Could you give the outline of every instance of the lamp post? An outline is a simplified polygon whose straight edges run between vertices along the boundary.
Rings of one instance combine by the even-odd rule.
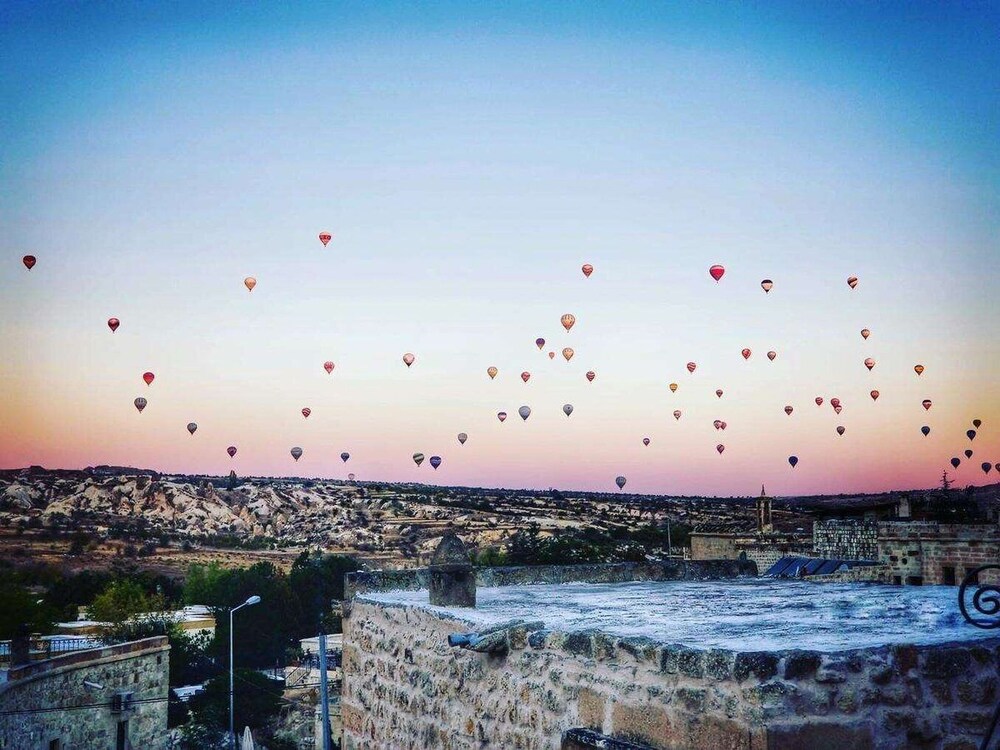
[[[236,750],[236,738],[234,730],[234,673],[233,650],[233,613],[243,607],[255,605],[261,601],[261,597],[257,595],[253,595],[243,603],[235,607],[230,610],[229,653],[229,723],[230,743],[232,750]]]

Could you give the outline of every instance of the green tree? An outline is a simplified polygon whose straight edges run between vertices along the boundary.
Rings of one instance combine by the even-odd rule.
[[[137,581],[125,578],[112,581],[94,600],[89,608],[90,617],[96,620],[117,623],[141,613],[162,610],[166,604],[163,597],[157,594],[149,595]]]
[[[268,720],[277,715],[282,704],[281,688],[272,680],[253,670],[237,669],[234,675],[234,725],[239,733],[245,725],[254,730],[264,727]],[[229,718],[229,674],[222,674],[206,683],[205,691],[191,698],[188,704],[195,722],[209,728],[228,728]]]
[[[344,598],[344,575],[357,570],[361,567],[355,558],[335,555],[313,554],[303,551],[293,564],[289,577],[290,586],[298,599],[301,618],[297,625],[299,638],[316,634],[320,630],[326,633],[341,633],[341,620],[338,602]]]
[[[15,636],[22,626],[27,626],[29,632],[51,633],[54,621],[54,610],[47,605],[43,597],[31,592],[23,583],[14,571],[4,571],[0,576],[0,639],[9,639]]]

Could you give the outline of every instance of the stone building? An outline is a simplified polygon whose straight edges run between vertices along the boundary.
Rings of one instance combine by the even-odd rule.
[[[107,647],[68,652],[52,658],[10,667],[6,682],[0,683],[0,750],[165,750],[170,746],[167,727],[169,651],[168,638],[161,636]]]
[[[783,557],[812,554],[812,541],[808,531],[788,523],[780,515],[776,518],[772,510],[772,501],[763,487],[755,505],[756,523],[720,523],[699,525],[690,535],[691,560],[736,559],[746,559],[755,562],[760,572],[765,571]]]

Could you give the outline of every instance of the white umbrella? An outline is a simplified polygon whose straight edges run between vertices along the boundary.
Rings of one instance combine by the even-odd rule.
[[[251,731],[248,725],[247,727],[246,725],[241,742],[241,750],[255,750],[255,745]]]

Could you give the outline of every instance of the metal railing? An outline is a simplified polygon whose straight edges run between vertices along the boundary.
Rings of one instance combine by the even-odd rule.
[[[65,653],[98,648],[108,645],[102,639],[89,636],[42,636],[30,638],[28,655],[32,661],[42,660]],[[0,663],[9,664],[11,656],[11,640],[0,641]]]
[[[977,628],[992,630],[1000,628],[1000,564],[988,564],[970,570],[966,575],[959,589],[958,599],[960,611],[967,622]],[[980,745],[980,750],[990,750],[997,738],[997,730],[1000,723],[1000,704],[995,711],[989,728]],[[994,571],[990,577],[993,582],[985,582],[981,580],[987,571]]]

